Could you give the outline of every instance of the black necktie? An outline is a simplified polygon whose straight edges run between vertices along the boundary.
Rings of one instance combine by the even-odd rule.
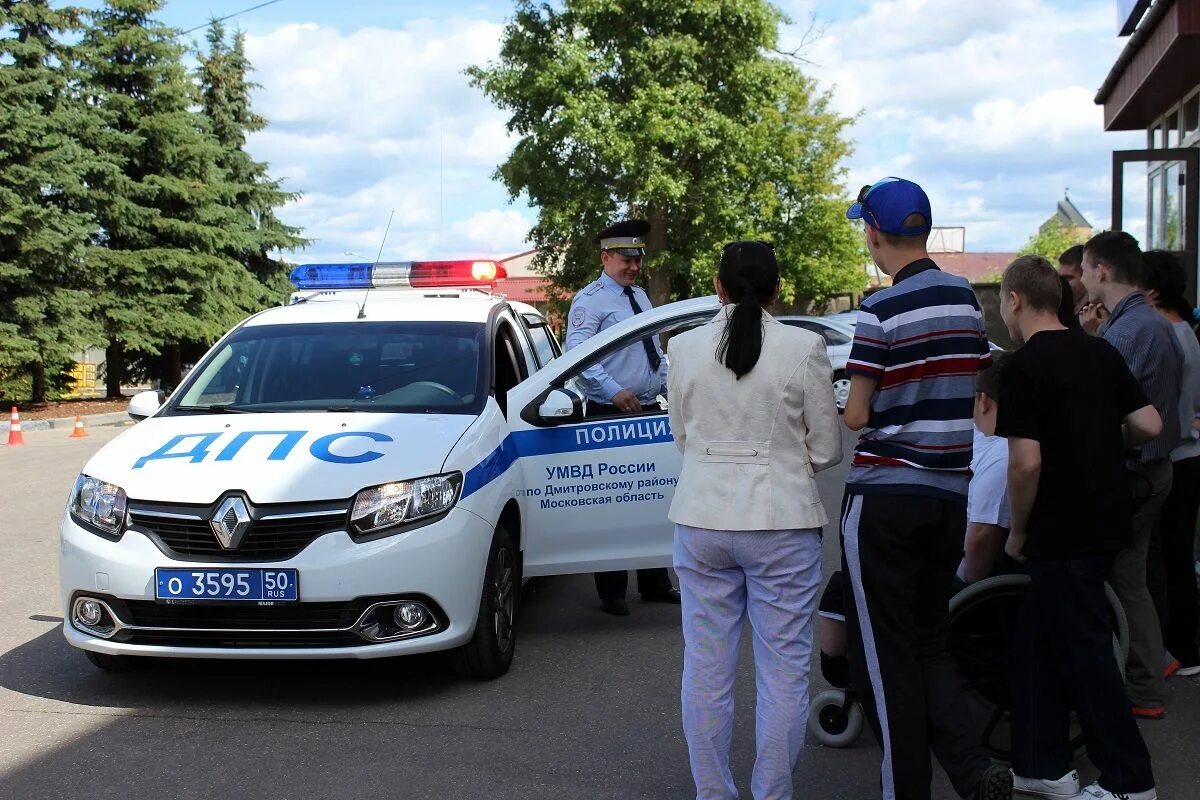
[[[641,340],[647,356],[652,372],[657,372],[661,363],[661,359],[651,339],[648,337]],[[643,311],[636,302],[634,292],[631,286],[624,287],[624,293],[627,297],[634,314],[639,314]]]

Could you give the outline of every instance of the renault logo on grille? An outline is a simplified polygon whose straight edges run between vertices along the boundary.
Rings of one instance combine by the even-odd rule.
[[[245,502],[241,497],[233,496],[225,499],[219,506],[209,523],[219,543],[223,549],[237,549],[250,526],[251,518]]]

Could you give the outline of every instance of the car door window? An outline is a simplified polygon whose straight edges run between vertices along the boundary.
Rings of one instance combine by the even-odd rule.
[[[675,335],[707,323],[712,319],[712,313],[706,312],[690,318],[668,320],[635,336],[630,336],[595,354],[587,360],[576,365],[568,375],[564,376],[564,384],[583,396],[585,383],[582,378],[582,373],[614,352],[625,347],[640,347],[642,338],[657,337],[663,343],[665,352],[667,342]],[[616,415],[606,414],[603,418],[612,419],[660,414],[666,409],[665,402],[656,406],[645,407],[642,411]],[[587,419],[597,419],[593,415],[588,414]],[[664,401],[670,400],[664,397]]]
[[[842,346],[850,344],[852,340],[850,336],[832,327],[822,326],[821,332],[826,342],[827,346]]]
[[[540,366],[546,366],[561,354],[557,342],[554,338],[547,323],[543,321],[531,324],[526,317],[527,330],[537,359]]]

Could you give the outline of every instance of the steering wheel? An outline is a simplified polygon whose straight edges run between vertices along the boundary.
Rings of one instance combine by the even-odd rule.
[[[427,388],[435,390],[448,396],[456,403],[462,403],[462,397],[452,389],[443,384],[431,381],[418,381],[404,386],[404,389],[408,389]]]

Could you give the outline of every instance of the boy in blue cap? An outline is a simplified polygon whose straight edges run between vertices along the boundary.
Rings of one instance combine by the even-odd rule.
[[[962,555],[971,460],[976,373],[992,363],[981,310],[968,281],[942,272],[926,252],[932,217],[927,194],[914,182],[889,177],[862,189],[846,217],[863,220],[866,245],[875,263],[894,283],[861,303],[848,369],[852,384],[843,419],[852,430],[862,431],[848,476],[841,517],[843,569],[848,579],[846,618],[852,677],[883,749],[881,779],[884,800],[929,800],[931,788],[930,747],[960,795],[973,800],[1002,800],[1012,796],[1012,775],[1005,769],[992,765],[973,724],[961,681],[947,649],[948,609],[954,575]]]

